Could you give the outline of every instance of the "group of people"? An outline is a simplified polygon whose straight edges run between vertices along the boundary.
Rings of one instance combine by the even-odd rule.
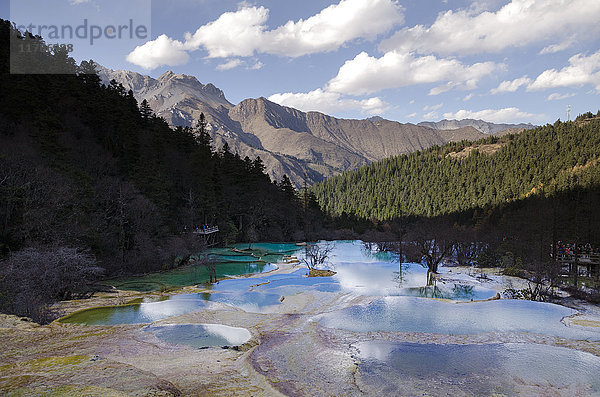
[[[561,256],[565,255],[572,256],[576,254],[581,255],[600,254],[600,248],[593,248],[589,242],[584,245],[580,244],[577,245],[573,243],[564,243],[561,241],[557,241],[557,255]]]

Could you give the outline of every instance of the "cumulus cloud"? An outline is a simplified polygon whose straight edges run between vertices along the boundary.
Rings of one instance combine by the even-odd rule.
[[[235,12],[227,12],[223,14],[216,20],[198,28],[194,34],[188,33],[185,34],[185,48],[191,51],[199,49],[202,45],[208,52],[210,58],[223,58],[235,56],[239,56],[243,57],[252,56],[257,48],[262,44],[266,27],[265,23],[268,19],[269,15],[269,10],[263,7],[251,7],[243,6]]]
[[[453,81],[451,81],[446,83],[439,86],[437,86],[431,89],[428,94],[433,96],[441,94],[449,91],[458,86],[459,86],[459,84]],[[470,87],[473,88],[475,87]]]
[[[434,120],[439,118],[439,116],[437,112],[436,111],[432,111],[423,115],[423,120]]]
[[[228,70],[233,69],[239,66],[243,63],[240,59],[232,59],[222,64],[218,65],[216,69],[220,71],[224,71]]]
[[[538,120],[543,118],[545,116],[524,112],[514,107],[498,109],[487,109],[479,111],[461,110],[454,113],[448,112],[443,115],[445,119],[455,119],[459,120],[464,119],[480,119],[489,122],[499,123],[518,122],[530,122],[533,120]]]
[[[456,86],[469,89],[475,88],[481,78],[493,72],[499,65],[492,62],[478,63],[471,65],[466,65],[455,59],[439,59],[432,55],[421,57],[416,57],[412,54],[393,51],[385,54],[380,58],[371,57],[365,52],[358,54],[354,59],[346,61],[344,65],[339,69],[338,75],[328,83],[328,91],[352,95],[368,94],[390,88],[397,88],[417,84],[433,83],[448,81],[451,89]]]
[[[289,22],[269,31],[267,23],[270,11],[264,7],[250,6],[243,2],[235,12],[226,12],[215,20],[198,28],[194,33],[186,33],[182,50],[193,51],[203,48],[208,52],[208,57],[213,58],[248,57],[258,53],[274,54],[289,57],[297,57],[309,54],[333,51],[345,44],[357,40],[370,40],[403,22],[403,9],[396,0],[342,0],[337,4],[331,5],[312,17]],[[151,64],[138,56],[131,59],[147,64]],[[168,39],[176,43],[181,42]],[[146,45],[151,45],[149,41]]]
[[[532,80],[526,76],[510,81],[504,81],[496,88],[491,90],[491,93],[494,94],[510,92],[514,92],[518,90],[522,86],[526,86],[530,84]]]
[[[474,94],[472,93],[471,93],[467,95],[463,98],[463,101],[467,101],[471,99],[472,98]]]
[[[553,44],[545,47],[539,52],[540,55],[557,53],[558,52],[563,51],[567,49],[573,44],[575,43],[576,39],[575,37],[570,37],[570,38],[561,42],[557,44]]]
[[[184,46],[181,42],[174,40],[163,34],[156,39],[148,42],[141,46],[137,46],[126,58],[128,62],[142,67],[145,69],[154,69],[161,66],[175,66],[187,63],[189,59],[188,53],[184,50]]]
[[[550,69],[545,71],[538,76],[535,81],[528,86],[528,91],[541,90],[562,87],[582,86],[589,84],[593,85],[597,91],[600,91],[600,51],[588,56],[581,54],[575,55],[569,59],[569,65],[560,70],[554,69]]]
[[[307,93],[285,93],[272,95],[267,99],[281,105],[295,108],[304,111],[316,111],[329,114],[333,114],[345,111],[357,110],[367,114],[383,114],[389,108],[388,104],[378,97],[374,97],[361,100],[343,98],[341,94],[320,89],[316,89]]]
[[[382,51],[398,50],[404,52],[415,51],[422,54],[435,53],[444,55],[457,54],[497,53],[508,47],[521,47],[569,35],[578,39],[593,37],[593,33],[600,31],[600,2],[585,0],[512,0],[495,12],[484,11],[476,7],[455,11],[450,10],[439,15],[431,26],[418,25],[400,30],[380,45]],[[558,50],[561,46],[553,48],[546,51]]]
[[[556,93],[552,93],[554,94],[550,94],[547,98],[548,101],[559,100],[566,99],[575,96],[575,94],[571,93],[562,94]]]
[[[434,105],[426,105],[423,109],[423,111],[428,111],[437,110],[443,107],[443,105],[441,102],[440,104]]]

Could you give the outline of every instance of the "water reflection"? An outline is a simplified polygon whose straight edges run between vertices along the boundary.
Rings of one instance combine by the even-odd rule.
[[[143,276],[109,280],[104,283],[114,286],[119,289],[145,292],[154,291],[167,287],[177,287],[205,283],[209,281],[209,274],[205,265],[197,265],[195,266],[188,266],[161,273],[154,273]],[[222,278],[230,276],[259,273],[266,273],[274,270],[278,267],[271,263],[250,263],[243,261],[231,261],[216,264],[217,277]]]
[[[310,290],[322,292],[340,292],[374,296],[414,296],[460,300],[485,299],[495,296],[495,291],[477,286],[470,286],[466,284],[443,284],[428,276],[427,270],[419,264],[400,263],[399,256],[392,253],[375,251],[357,241],[337,241],[334,245],[329,264],[338,273],[331,277],[306,278],[307,270],[302,267],[289,274],[274,274],[261,277],[222,280],[215,284],[203,285],[210,291],[200,294],[176,295],[164,298],[165,302],[144,302],[139,305],[120,307],[94,309],[75,314],[62,321],[89,324],[121,324],[148,323],[165,318],[204,309],[206,301],[223,303],[250,312],[268,313],[274,311],[280,304],[281,297],[295,294]],[[163,274],[150,275],[135,282],[140,283],[151,282],[152,278],[160,277],[170,284],[179,284],[198,277],[198,269],[187,268]],[[283,250],[299,250],[294,244],[252,244],[252,252],[266,255]],[[248,263],[244,265],[236,264],[233,269],[250,273],[271,270],[271,266]],[[240,248],[230,249],[226,251],[242,258],[248,253],[246,244],[244,249]],[[222,275],[233,264],[218,266]]]
[[[322,326],[361,332],[376,331],[389,331],[455,334],[475,334],[487,332],[527,332],[544,334],[573,339],[600,340],[600,331],[580,330],[565,326],[561,321],[563,317],[572,315],[577,311],[562,306],[546,303],[516,300],[504,300],[468,303],[451,303],[429,299],[406,297],[385,297],[377,300],[366,306],[356,306],[321,315],[320,322]]]
[[[345,292],[351,292],[363,295],[382,296],[416,296],[457,300],[480,300],[492,298],[496,295],[496,291],[487,288],[465,284],[453,283],[445,284],[437,281],[433,274],[420,264],[414,263],[401,263],[399,254],[377,251],[373,245],[365,244],[358,241],[338,241],[335,245],[332,255],[332,267],[338,273],[332,278],[340,284],[340,289]]]
[[[77,312],[67,317],[60,320],[60,322],[67,323],[74,323],[90,325],[142,324],[149,323],[170,317],[201,310],[205,308],[206,302],[202,299],[181,295],[175,299],[169,299],[161,301],[147,302],[123,306],[107,307],[100,307]]]
[[[516,394],[520,392],[540,394],[536,386],[558,388],[570,387],[572,393],[576,390],[588,394],[600,393],[600,358],[591,354],[559,347],[541,345],[521,344],[449,345],[404,343],[380,341],[370,341],[355,344],[360,361],[359,372],[362,381],[384,394],[388,391],[394,394],[419,395],[425,390],[436,390],[432,383],[441,386],[445,396],[455,393],[471,395]]]
[[[237,346],[245,343],[251,339],[251,334],[247,329],[227,326],[218,324],[182,324],[170,325],[152,326],[148,326],[143,330],[154,333],[160,339],[173,344],[182,344],[198,348],[212,347],[217,346]]]
[[[274,311],[280,303],[281,296],[278,294],[252,291],[247,291],[245,292],[216,293],[209,296],[209,301],[223,303],[243,310],[252,313],[266,313]]]

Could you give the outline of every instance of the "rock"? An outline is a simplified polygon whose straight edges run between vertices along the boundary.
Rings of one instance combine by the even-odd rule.
[[[330,277],[336,274],[336,272],[329,270],[310,269],[308,276],[309,277]]]

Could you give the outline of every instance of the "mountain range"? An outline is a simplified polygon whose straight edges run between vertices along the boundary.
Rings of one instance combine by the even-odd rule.
[[[469,119],[457,120],[447,120],[445,119],[438,122],[421,122],[416,125],[432,128],[439,130],[454,130],[470,126],[485,134],[499,134],[508,131],[513,131],[517,130],[520,131],[534,128],[535,126],[529,123],[515,124],[498,124],[486,122],[482,120]]]
[[[336,118],[317,112],[303,112],[296,109],[279,105],[264,98],[246,99],[235,105],[227,100],[223,91],[211,84],[202,84],[193,76],[166,72],[156,79],[135,72],[109,69],[96,64],[96,69],[101,80],[106,84],[113,80],[123,85],[126,90],[132,90],[139,103],[145,98],[154,112],[173,126],[195,126],[202,112],[205,116],[214,147],[221,148],[226,142],[232,152],[252,158],[260,156],[269,175],[279,181],[285,173],[298,187],[305,181],[309,184],[390,156],[412,152],[453,141],[476,140],[510,128],[520,130],[534,127],[530,125],[493,124],[478,120],[444,120],[438,123],[405,124],[376,117],[361,120]]]

